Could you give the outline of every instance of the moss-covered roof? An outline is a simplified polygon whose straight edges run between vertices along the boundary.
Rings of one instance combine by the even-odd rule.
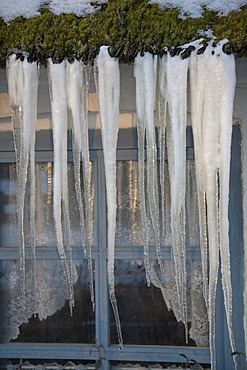
[[[16,49],[28,52],[30,61],[37,60],[45,65],[47,58],[52,57],[54,62],[59,62],[65,58],[71,59],[76,58],[88,62],[93,60],[97,54],[101,45],[109,45],[111,55],[119,57],[121,61],[127,63],[133,60],[137,52],[148,51],[154,54],[162,54],[164,47],[173,48],[185,44],[200,38],[200,30],[211,30],[216,38],[215,42],[225,38],[229,39],[228,50],[239,56],[247,55],[247,6],[241,8],[240,12],[233,12],[225,17],[220,17],[215,13],[205,9],[203,17],[197,19],[188,17],[183,19],[179,18],[179,9],[170,9],[160,10],[157,4],[149,4],[147,0],[112,0],[105,4],[101,4],[99,10],[83,18],[79,18],[72,14],[54,15],[46,9],[41,9],[41,15],[30,19],[18,18],[7,24],[0,18],[0,64],[4,66],[6,57]]]

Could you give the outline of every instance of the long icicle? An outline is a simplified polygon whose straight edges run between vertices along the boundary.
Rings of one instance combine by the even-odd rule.
[[[120,89],[120,78],[119,63],[117,59],[110,57],[107,46],[101,46],[100,52],[95,61],[95,80],[97,89],[101,122],[101,130],[104,158],[106,182],[107,206],[108,232],[107,230],[108,242],[108,277],[109,295],[115,318],[118,336],[120,350],[123,350],[123,342],[117,302],[115,294],[114,264],[115,246],[116,212],[116,155],[118,132],[118,119],[119,111]]]
[[[167,109],[166,78],[167,70],[166,72],[167,64],[167,56],[166,53],[163,57],[158,59],[157,84],[157,119],[158,127],[159,149],[160,156],[159,167],[160,182],[161,202],[161,213],[162,231],[163,241],[165,241],[165,227],[166,223],[165,208],[165,161],[166,137],[167,115]]]
[[[171,219],[172,241],[172,253],[174,262],[176,287],[178,296],[179,307],[181,311],[182,319],[185,325],[187,339],[187,311],[186,288],[186,260],[185,237],[185,204],[186,182],[186,137],[187,115],[187,84],[188,58],[183,60],[180,56],[171,57],[169,53],[167,56],[167,93],[169,117],[167,125],[167,136],[168,164],[170,180],[171,196]]]
[[[191,54],[190,60],[189,71],[191,106],[191,117],[194,140],[195,164],[197,191],[198,204],[199,226],[200,245],[202,266],[203,282],[203,292],[206,305],[208,307],[208,285],[209,281],[208,272],[208,243],[207,228],[206,195],[203,178],[201,149],[202,133],[201,122],[202,118],[203,100],[204,88],[206,81],[204,79],[208,77],[203,74],[198,74],[197,52]],[[201,38],[194,43],[196,50],[200,47]]]
[[[21,285],[22,304],[25,308],[25,248],[24,217],[25,198],[29,164],[30,166],[30,178],[31,182],[30,201],[30,219],[29,217],[31,243],[34,263],[34,283],[36,274],[35,229],[35,162],[34,158],[35,154],[35,129],[37,114],[38,69],[36,63],[28,63],[26,56],[23,62],[14,55],[12,55],[9,60],[7,66],[7,71],[9,94],[10,104],[12,115],[13,129],[14,135],[17,169],[17,201],[18,225],[20,233],[20,255]]]
[[[37,115],[37,106],[38,84],[38,68],[36,62],[28,63],[26,57],[23,63],[23,67],[25,86],[24,107],[24,126],[27,126],[27,130],[22,134],[28,137],[29,155],[30,181],[30,216],[29,220],[30,230],[30,239],[33,258],[33,278],[34,300],[34,315],[36,315],[37,307],[37,298],[36,296],[37,292],[36,285],[37,281],[36,276],[37,272],[36,261],[36,238],[35,215],[36,209],[35,202],[36,184],[35,161],[35,141],[36,137],[35,130]],[[26,119],[28,123],[25,123]]]
[[[147,149],[147,196],[154,235],[158,261],[162,274],[164,274],[163,261],[162,262],[161,248],[159,210],[158,175],[157,177],[157,153],[155,127],[154,116],[154,108],[156,87],[157,65],[157,57],[153,57],[150,53],[145,53],[143,57],[137,56],[135,62],[136,91],[137,113],[139,115],[138,122],[139,127],[138,132],[141,136],[139,145],[144,146],[145,129],[146,129]],[[143,202],[142,209],[142,222],[145,222],[145,211],[144,207],[146,202]],[[141,175],[142,176],[143,168],[143,154],[142,154],[140,166]],[[140,180],[140,190],[143,193],[143,178],[141,177]],[[145,245],[144,253],[145,251],[146,253],[145,257],[149,259],[147,245]],[[143,224],[144,231],[147,225]],[[148,279],[149,270],[146,274]],[[147,262],[149,263],[147,259],[146,264],[149,269]],[[144,198],[145,191],[142,195]],[[137,148],[142,150],[142,148]]]
[[[137,122],[138,144],[138,182],[140,201],[140,210],[141,216],[144,245],[144,259],[146,275],[147,285],[150,286],[150,267],[149,244],[149,238],[147,224],[146,198],[145,191],[145,144],[146,122],[144,111],[145,101],[142,92],[142,87],[143,67],[142,58],[139,53],[135,59],[134,71],[136,82],[136,106]]]
[[[59,64],[54,64],[50,58],[48,61],[48,73],[49,83],[52,114],[53,132],[54,154],[54,160],[53,209],[55,226],[58,252],[61,260],[66,280],[68,285],[69,297],[69,302],[71,313],[74,305],[74,295],[72,279],[72,255],[70,235],[69,206],[68,208],[68,189],[67,166],[67,99],[66,76],[65,61]],[[62,214],[63,212],[65,237],[63,237]],[[65,238],[66,243],[63,242]]]
[[[233,103],[236,78],[235,73],[235,65],[233,56],[226,56],[222,50],[223,41],[213,48],[210,44],[203,55],[194,55],[190,70],[190,76],[192,95],[192,122],[195,145],[195,154],[198,195],[200,209],[200,198],[205,197],[207,210],[207,222],[209,250],[209,277],[208,300],[208,309],[210,332],[211,368],[216,369],[215,334],[215,315],[216,293],[220,255],[221,259],[222,284],[229,335],[232,352],[235,348],[232,326],[232,290],[230,274],[229,229],[228,212],[229,192],[230,156],[232,125]],[[203,221],[201,234],[203,239],[205,225]],[[201,240],[202,248],[206,248]]]
[[[89,152],[88,133],[88,105],[87,101],[89,85],[88,71],[88,67],[81,62],[75,60],[72,64],[67,61],[66,67],[67,79],[68,105],[68,110],[71,118],[73,141],[73,159],[74,167],[75,187],[79,211],[80,223],[82,239],[85,246],[84,253],[88,260],[89,278],[89,283],[92,306],[94,311],[95,306],[94,293],[93,273],[92,254],[92,250],[91,229],[93,220],[92,220],[90,207],[91,201],[90,170]],[[82,193],[81,194],[82,184],[80,171],[81,167],[80,162],[82,158],[83,172],[83,190],[85,205],[83,204]]]

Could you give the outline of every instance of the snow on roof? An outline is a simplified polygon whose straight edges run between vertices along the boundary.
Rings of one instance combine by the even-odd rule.
[[[4,19],[7,23],[8,22],[19,16],[22,16],[26,18],[30,18],[41,14],[37,11],[43,6],[47,6],[53,14],[73,13],[80,17],[95,12],[96,8],[92,6],[90,0],[47,0],[49,1],[41,0],[0,0],[0,17]],[[97,3],[105,2],[107,1],[98,0]]]
[[[68,13],[73,13],[80,17],[94,12],[96,8],[91,5],[91,0],[16,0],[0,0],[0,17],[8,22],[19,16],[22,16],[28,18],[39,15],[38,9],[45,5],[55,14]],[[239,10],[242,5],[247,5],[247,0],[158,0],[160,1],[150,0],[150,3],[158,3],[162,7],[177,7],[181,9],[181,16],[189,15],[194,18],[202,17],[203,10],[203,6],[205,6],[210,10],[216,11],[221,15],[226,15],[230,12]],[[98,3],[108,2],[106,0],[97,0]]]
[[[247,0],[160,0],[156,1],[154,0],[150,0],[150,3],[158,3],[161,8],[168,7],[176,7],[181,9],[180,15],[184,17],[186,15],[196,18],[201,17],[203,12],[203,7],[205,7],[209,10],[216,11],[219,15],[224,16],[228,15],[232,11],[238,11],[242,6],[247,5]]]

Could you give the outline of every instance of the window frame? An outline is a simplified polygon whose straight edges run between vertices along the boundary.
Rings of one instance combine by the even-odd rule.
[[[109,304],[107,282],[107,247],[106,224],[107,220],[105,183],[104,178],[104,162],[100,131],[91,129],[89,133],[90,149],[90,158],[93,162],[94,173],[93,177],[97,184],[95,191],[96,208],[95,212],[98,216],[95,220],[96,225],[95,242],[97,247],[93,249],[93,257],[95,261],[95,297],[96,301],[95,322],[95,336],[100,346],[89,344],[44,344],[16,343],[0,344],[0,358],[56,359],[96,361],[99,357],[99,350],[102,357],[102,369],[106,370],[110,369],[110,361],[127,362],[172,362],[180,364],[181,360],[180,353],[185,353],[188,357],[196,360],[200,363],[210,363],[210,352],[208,348],[135,345],[124,345],[124,353],[120,353],[118,346],[109,344]],[[223,369],[229,367],[229,342],[227,336],[226,321],[223,312],[223,298],[221,288],[218,286],[217,303],[217,330],[220,334],[216,338],[218,356],[217,361],[217,369]],[[137,160],[137,134],[136,129],[123,129],[119,131],[117,160]],[[36,162],[53,161],[53,149],[51,132],[39,131],[37,135],[36,144]],[[238,201],[241,207],[241,186],[240,149],[239,145],[240,139],[240,131],[234,128],[233,143],[233,157],[232,161],[236,161],[237,175],[230,183],[237,187]],[[12,133],[0,134],[0,162],[5,163],[15,162],[15,157]],[[115,259],[143,259],[143,246],[137,247],[115,247]],[[243,251],[242,235],[238,248],[232,248],[234,260],[233,273],[239,277],[244,270],[235,267],[235,263],[241,264]],[[56,247],[37,247],[37,259],[52,259],[57,258]],[[14,259],[19,258],[18,247],[1,247],[0,252],[0,259]],[[191,126],[187,129],[187,156],[193,159],[194,152]],[[200,258],[200,250],[193,247],[187,250],[187,259]],[[73,250],[73,259],[84,259],[82,248],[76,247]],[[71,133],[68,133],[68,160],[72,160],[71,139]],[[234,319],[234,326],[241,330],[241,319],[239,314]],[[233,300],[240,298],[243,286],[243,281],[239,286]],[[237,340],[242,349],[244,341],[243,332]],[[164,259],[170,258],[170,250],[163,250]],[[27,258],[31,258],[31,249],[27,248]],[[240,224],[242,225],[242,213],[239,211]],[[155,251],[151,249],[151,258],[155,256]],[[242,233],[241,225],[238,232]],[[239,281],[235,279],[235,285]]]

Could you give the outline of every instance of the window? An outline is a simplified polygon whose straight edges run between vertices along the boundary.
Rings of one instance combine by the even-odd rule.
[[[147,288],[143,262],[143,251],[140,227],[140,215],[138,205],[138,192],[137,151],[135,145],[135,132],[131,130],[121,130],[120,134],[117,166],[118,204],[115,262],[116,292],[119,308],[125,346],[123,356],[119,351],[117,341],[115,324],[109,303],[107,286],[106,201],[103,158],[99,136],[97,130],[90,136],[91,146],[92,182],[94,189],[94,240],[93,255],[95,274],[96,313],[91,310],[87,265],[79,239],[78,231],[79,227],[75,204],[75,196],[70,192],[71,215],[76,302],[72,318],[70,315],[60,262],[56,251],[51,207],[52,149],[48,143],[49,132],[38,132],[36,160],[36,173],[40,180],[37,197],[43,206],[37,226],[37,270],[42,278],[37,280],[38,303],[44,305],[40,310],[40,319],[17,308],[19,294],[18,281],[18,239],[16,231],[15,211],[16,181],[13,148],[8,146],[12,139],[12,135],[0,137],[1,144],[0,161],[0,203],[1,233],[0,237],[1,279],[1,334],[0,355],[3,369],[9,362],[16,363],[22,358],[36,365],[49,362],[64,363],[70,360],[75,364],[89,364],[86,368],[94,368],[96,361],[100,359],[101,369],[126,369],[130,363],[133,369],[137,363],[146,369],[151,364],[179,364],[183,359],[179,354],[183,353],[189,358],[196,360],[207,368],[210,361],[210,354],[207,345],[207,322],[200,289],[200,252],[198,244],[198,230],[195,200],[193,166],[193,146],[190,129],[188,130],[187,165],[188,180],[187,211],[189,215],[187,250],[187,267],[189,272],[188,293],[190,300],[191,327],[195,332],[187,345],[184,339],[184,326],[175,319],[180,314],[167,309],[172,288],[172,280],[168,280],[162,290],[158,287],[162,284],[155,268],[156,254],[151,235],[150,248],[151,264],[154,274],[151,288]],[[241,275],[241,216],[240,154],[239,149],[239,130],[236,126],[234,130],[231,188],[230,216],[234,221],[231,225],[231,239],[233,247],[234,265],[234,303],[240,307],[234,317],[238,333],[237,341],[242,345],[243,335],[239,317],[241,313],[241,285],[238,280]],[[218,365],[221,370],[231,359],[224,327],[222,297],[219,289],[218,299],[217,344],[219,351]],[[29,296],[30,310],[34,302],[32,272],[33,264],[30,248],[27,248],[26,283]],[[163,255],[167,271],[171,270],[169,241],[169,237],[164,242]],[[70,189],[74,188],[72,174],[70,178]],[[169,213],[166,228],[169,229]],[[70,164],[68,171],[72,170]]]

